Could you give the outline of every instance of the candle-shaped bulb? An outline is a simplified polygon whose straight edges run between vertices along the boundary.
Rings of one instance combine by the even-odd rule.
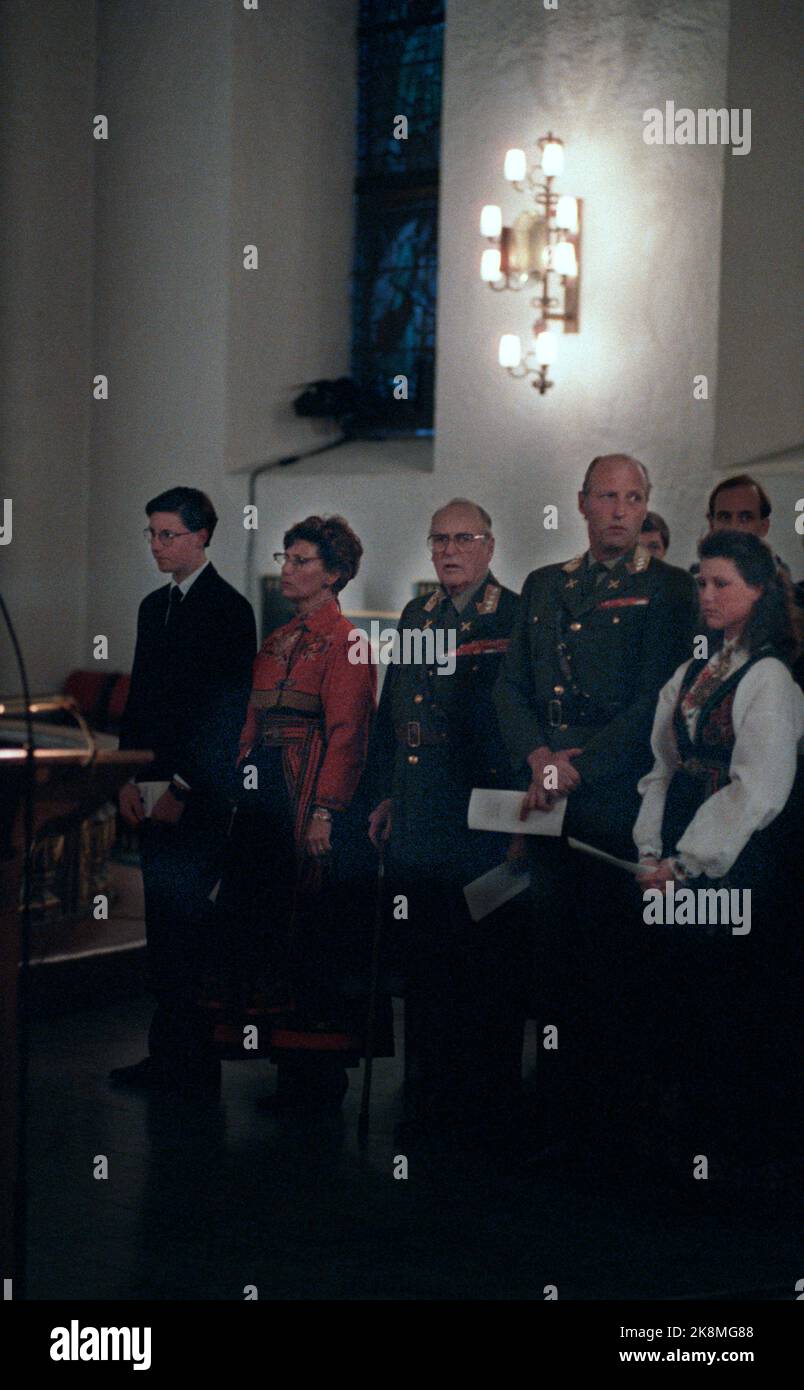
[[[560,175],[564,167],[564,149],[563,144],[560,140],[552,139],[543,144],[541,167],[545,176],[550,177]]]
[[[496,205],[485,205],[482,209],[480,219],[480,230],[482,237],[495,238],[499,237],[502,227],[502,219],[501,208]]]
[[[555,224],[558,229],[576,233],[578,229],[578,216],[577,199],[569,195],[563,195],[558,198],[556,207]]]
[[[556,360],[557,350],[557,344],[555,335],[551,331],[543,330],[536,335],[535,357],[539,366],[546,366],[551,364]]]
[[[578,268],[574,245],[566,240],[558,243],[553,247],[552,262],[552,267],[554,271],[563,276],[573,277],[578,275]]]
[[[498,248],[489,248],[482,252],[480,274],[483,281],[489,283],[499,280],[501,276],[501,254]]]
[[[519,336],[512,334],[503,334],[500,339],[498,355],[499,364],[503,367],[510,368],[518,367],[521,361],[521,345]]]
[[[511,182],[521,182],[525,178],[527,166],[526,156],[524,150],[513,147],[506,152],[504,164],[504,177]]]

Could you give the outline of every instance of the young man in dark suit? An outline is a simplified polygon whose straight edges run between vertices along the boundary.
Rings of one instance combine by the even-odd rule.
[[[209,497],[195,488],[173,487],[151,500],[145,508],[149,523],[144,532],[160,572],[171,574],[171,582],[149,594],[140,605],[130,694],[121,725],[120,748],[151,748],[156,758],[146,774],[151,787],[132,782],[120,791],[120,813],[130,826],[139,825],[150,983],[158,1003],[149,1031],[149,1055],[137,1064],[112,1070],[109,1077],[115,1085],[202,1092],[220,1088],[220,1065],[210,1046],[208,1025],[195,1003],[203,930],[210,913],[209,899],[228,822],[229,800],[239,733],[245,717],[256,645],[255,619],[250,603],[218,574],[205,554],[218,519]]]

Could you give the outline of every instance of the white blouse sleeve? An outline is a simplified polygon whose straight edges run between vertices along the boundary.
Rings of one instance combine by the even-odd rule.
[[[662,845],[662,824],[667,790],[677,766],[677,753],[673,722],[673,715],[684,675],[689,665],[688,661],[683,663],[660,691],[651,736],[651,745],[655,760],[653,768],[639,781],[638,788],[642,803],[633,831],[633,837],[641,858],[650,855],[661,859]]]
[[[804,731],[804,697],[784,664],[770,656],[755,663],[738,683],[732,710],[735,744],[729,769],[730,783],[703,802],[678,842],[678,851],[691,876],[703,873],[714,879],[727,874],[753,833],[765,828],[784,809],[796,776],[798,742]]]

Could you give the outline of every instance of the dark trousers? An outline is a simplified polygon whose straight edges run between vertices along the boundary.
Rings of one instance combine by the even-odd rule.
[[[641,1110],[655,1060],[652,1042],[651,1015],[656,1003],[655,977],[659,962],[653,939],[641,919],[641,899],[630,876],[569,848],[564,840],[542,838],[531,844],[532,1009],[540,1034],[547,1025],[557,1029],[556,1047],[540,1049],[536,1080],[537,1103],[552,1137],[584,1150],[601,1146],[609,1150],[628,1140],[629,1127]]]
[[[419,882],[405,885],[409,914],[402,960],[405,977],[405,1047],[406,1107],[409,1117],[437,1124],[495,1128],[516,1121],[520,1099],[525,1008],[524,936],[521,915],[508,905],[477,924],[470,920],[461,888],[449,882]]]
[[[140,852],[144,886],[149,985],[158,1002],[149,1031],[149,1053],[155,1063],[176,1081],[191,1080],[207,1072],[215,1059],[210,1043],[208,1018],[197,1007],[198,988],[212,909],[208,896],[215,882],[228,811],[194,804],[190,801],[177,825],[163,825],[146,821],[140,830]]]

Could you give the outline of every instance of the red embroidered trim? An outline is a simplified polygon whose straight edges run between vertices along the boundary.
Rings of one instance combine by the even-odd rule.
[[[596,605],[598,609],[603,609],[618,608],[636,606],[647,606],[650,602],[649,597],[620,597],[602,601]]]
[[[730,691],[710,712],[700,732],[701,743],[707,745],[729,747],[733,746],[735,740],[732,713],[735,691]]]
[[[341,1051],[348,1052],[360,1051],[362,1047],[362,1040],[356,1036],[343,1033],[316,1033],[290,1029],[272,1028],[270,1044],[272,1049],[287,1050]]]
[[[463,644],[457,647],[455,655],[471,655],[488,653],[503,652],[508,650],[510,643],[510,638],[501,638],[499,639],[480,639]]]

